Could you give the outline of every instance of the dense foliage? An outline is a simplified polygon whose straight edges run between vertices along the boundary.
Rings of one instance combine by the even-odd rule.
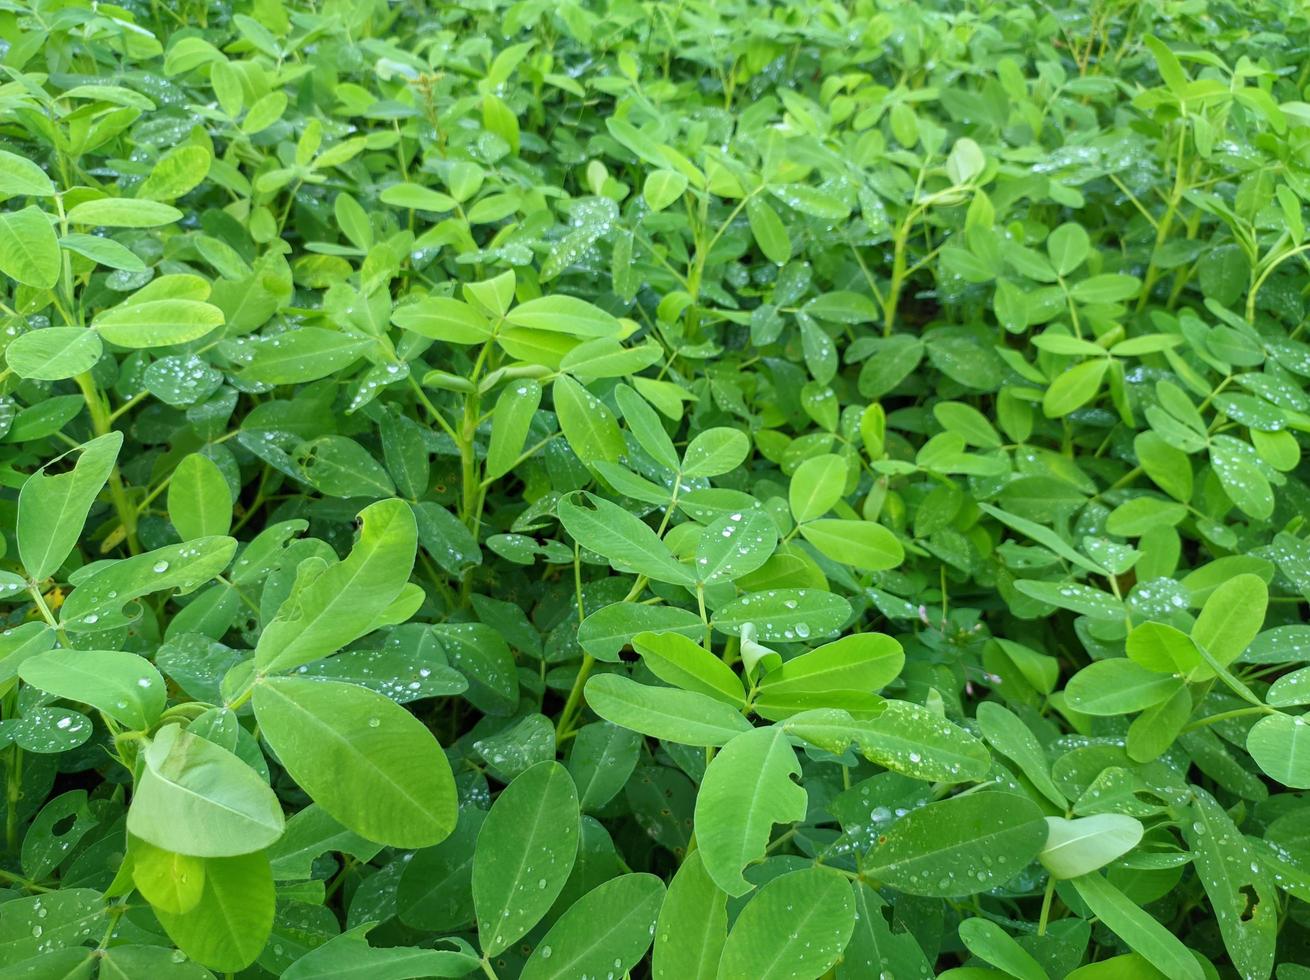
[[[1299,4],[1269,0],[650,2],[607,0],[94,3],[20,0],[0,5],[0,272],[4,275],[0,425],[0,693],[0,978],[497,978],[1102,978],[1310,978],[1310,625],[1307,320],[1310,22]]]

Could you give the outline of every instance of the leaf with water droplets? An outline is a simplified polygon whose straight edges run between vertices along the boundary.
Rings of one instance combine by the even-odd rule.
[[[564,766],[549,760],[526,770],[504,789],[492,807],[478,835],[473,867],[473,896],[480,942],[485,955],[493,956],[510,947],[546,914],[563,888],[575,863],[579,832],[579,807],[575,785]]]
[[[855,928],[855,905],[847,882],[834,870],[815,867],[779,875],[762,886],[737,916],[724,948],[718,974],[722,978],[751,978],[755,980],[788,980],[819,977],[828,972],[841,956]]]
[[[290,776],[325,810],[346,827],[368,839],[398,847],[432,846],[450,834],[456,823],[456,792],[449,762],[434,736],[423,723],[386,696],[353,684],[296,677],[268,677],[254,686],[254,710],[261,732]]]
[[[624,975],[636,967],[651,944],[656,921],[665,893],[664,883],[651,873],[623,874],[601,884],[573,903],[538,942],[520,975],[523,980],[572,980],[578,976]]]
[[[166,703],[165,682],[153,665],[138,654],[117,651],[90,651],[54,650],[26,661],[19,669],[19,675],[25,681],[60,698],[90,705],[129,728],[140,731],[148,729],[163,711]]]
[[[718,886],[733,897],[745,894],[754,886],[740,874],[747,865],[763,858],[774,824],[795,822],[805,817],[808,797],[805,790],[792,780],[802,772],[783,728],[770,726],[743,733],[727,743],[708,765],[696,802],[695,817],[696,840],[707,871]]]
[[[914,896],[947,897],[969,895],[998,885],[1020,873],[1044,846],[1049,832],[1041,810],[1027,798],[1013,793],[984,791],[943,800],[910,812],[888,828],[868,856],[864,869],[868,876]]]

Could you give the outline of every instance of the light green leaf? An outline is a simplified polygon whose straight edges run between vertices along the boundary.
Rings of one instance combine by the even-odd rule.
[[[190,342],[206,335],[225,323],[224,311],[209,303],[185,299],[158,299],[113,307],[95,317],[91,325],[104,340],[117,346],[134,349],[165,347]]]
[[[850,615],[850,604],[843,598],[832,593],[810,589],[772,589],[765,592],[751,594],[725,604],[716,611],[712,619],[713,628],[729,635],[741,635],[743,626],[752,625],[756,631],[755,639],[763,642],[792,641],[826,636],[844,623]]]
[[[184,218],[183,212],[170,205],[149,200],[118,198],[105,198],[97,200],[85,201],[75,205],[69,210],[67,216],[70,223],[91,226],[130,228],[150,228],[174,223]]]
[[[1140,821],[1130,816],[1114,813],[1101,813],[1071,820],[1060,817],[1047,817],[1049,836],[1038,858],[1052,875],[1060,879],[1076,878],[1097,870],[1131,851],[1142,839],[1144,829]]]
[[[1171,980],[1205,980],[1205,974],[1189,950],[1175,935],[1097,872],[1071,881],[1079,896],[1102,923]]]
[[[677,561],[664,543],[649,526],[620,507],[593,494],[585,493],[561,499],[558,505],[559,518],[566,531],[582,546],[605,557],[616,570],[637,572],[657,581],[694,586],[695,576],[691,569]],[[584,501],[586,507],[574,500]]]
[[[593,464],[602,460],[616,463],[624,453],[626,446],[616,418],[602,402],[570,377],[560,376],[555,381],[552,389],[555,409],[562,430],[569,445],[584,464]]]
[[[844,458],[833,454],[814,457],[803,462],[793,474],[789,488],[789,501],[793,518],[800,524],[823,516],[844,496],[847,477],[847,464]]]
[[[718,427],[704,430],[693,438],[687,448],[682,461],[682,476],[688,478],[713,477],[729,472],[740,466],[749,453],[750,442],[746,434],[736,429]]]
[[[10,368],[20,377],[35,380],[56,381],[73,377],[91,369],[100,358],[103,348],[100,337],[93,331],[77,327],[52,327],[28,332],[15,338],[5,349],[5,357]]]
[[[18,211],[0,212],[0,273],[22,284],[42,289],[53,288],[60,274],[61,258],[58,242],[49,218],[39,207],[30,206]]]
[[[492,428],[485,467],[486,479],[496,479],[511,471],[523,450],[534,417],[541,402],[542,390],[538,382],[531,379],[510,382],[501,392],[492,415]]]
[[[84,444],[72,470],[53,476],[46,475],[44,467],[28,477],[19,493],[16,535],[20,559],[29,575],[36,581],[44,580],[60,567],[76,545],[90,510],[113,470],[123,439],[121,432],[112,432]]]
[[[167,499],[169,518],[184,541],[214,535],[224,535],[230,530],[233,503],[230,489],[220,469],[210,458],[199,453],[193,453],[183,458],[174,471],[169,486]]]
[[[646,176],[643,187],[643,197],[648,207],[655,212],[661,211],[679,198],[688,186],[688,178],[680,172],[665,169],[652,171]]]
[[[438,843],[453,831],[458,814],[454,779],[444,752],[425,725],[391,699],[362,687],[332,681],[294,677],[269,677],[255,685],[254,712],[263,735],[289,774],[319,805],[345,827],[370,840],[396,847],[424,847]]]
[[[667,683],[684,690],[698,692],[740,709],[745,703],[745,691],[736,673],[719,658],[683,635],[673,632],[660,633],[642,632],[632,638],[631,644],[653,674]]]
[[[143,657],[129,652],[54,650],[25,661],[19,668],[19,676],[28,683],[57,697],[90,705],[132,730],[143,731],[153,725],[165,708],[167,695],[165,682],[153,665]]]
[[[836,519],[818,519],[800,525],[800,535],[829,559],[867,571],[883,571],[900,565],[904,559],[904,548],[891,530],[871,521]]]
[[[801,775],[800,765],[783,729],[773,726],[743,733],[726,744],[708,765],[695,804],[695,835],[706,870],[718,886],[731,896],[743,895],[754,886],[740,874],[747,865],[763,858],[774,823],[791,823],[805,818],[808,797],[806,791],[792,780]]]
[[[260,852],[233,857],[209,858],[205,860],[204,889],[199,903],[185,914],[175,915],[156,908],[155,913],[168,936],[190,958],[217,971],[237,972],[251,965],[266,945],[273,926],[276,895],[267,857]]]
[[[234,754],[171,723],[161,729],[143,751],[144,762],[128,813],[127,828],[132,834],[164,850],[197,857],[231,857],[260,851],[279,838],[285,826],[280,802],[264,780]]]
[[[593,676],[585,685],[586,701],[599,716],[612,723],[652,737],[687,745],[706,746],[724,745],[741,733],[751,729],[750,723],[735,709],[719,700],[694,692],[642,685],[616,673]]]
[[[714,882],[706,870],[699,851],[692,851],[683,861],[669,884],[667,896],[659,912],[651,970],[654,980],[715,980],[727,934],[727,896]]]
[[[417,530],[412,510],[404,501],[384,499],[361,510],[362,530],[349,556],[310,579],[298,578],[296,587],[261,634],[255,652],[256,665],[266,673],[288,670],[326,656],[376,628],[379,618],[400,595],[409,579],[417,549]]]

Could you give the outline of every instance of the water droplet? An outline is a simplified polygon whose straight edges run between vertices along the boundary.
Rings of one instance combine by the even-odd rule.
[[[159,560],[153,566],[153,571],[156,573],[164,573],[169,567],[169,563],[164,560]]]

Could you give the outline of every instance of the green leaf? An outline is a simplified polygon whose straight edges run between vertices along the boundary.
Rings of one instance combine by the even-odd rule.
[[[626,447],[616,419],[602,402],[570,377],[562,376],[556,379],[552,389],[555,409],[562,430],[570,446],[584,464],[593,464],[601,460],[616,462],[624,454]]]
[[[378,198],[384,203],[403,208],[440,213],[454,211],[458,203],[448,195],[435,190],[411,183],[395,183],[383,189]]]
[[[681,469],[683,478],[713,477],[732,471],[742,464],[750,451],[750,442],[746,434],[736,429],[719,427],[707,429],[694,437],[689,444],[683,458]]]
[[[727,743],[708,765],[695,806],[695,835],[707,873],[723,891],[732,896],[742,896],[754,886],[740,874],[747,865],[763,858],[774,823],[791,823],[805,818],[808,797],[805,790],[791,779],[802,771],[784,731],[776,726],[744,732]]]
[[[758,196],[751,196],[747,201],[747,213],[750,229],[757,245],[766,258],[780,266],[786,263],[792,256],[792,247],[785,227],[774,209]]]
[[[1111,363],[1109,359],[1103,357],[1078,363],[1059,374],[1052,380],[1043,397],[1043,411],[1048,418],[1061,418],[1080,408],[1095,398]]]
[[[160,157],[146,179],[137,190],[137,197],[154,201],[171,201],[184,195],[202,183],[208,175],[213,161],[212,152],[205,146],[191,144],[173,147]]]
[[[657,922],[651,971],[654,980],[715,980],[727,935],[727,896],[714,882],[706,870],[700,853],[697,849],[687,855],[670,882]]]
[[[362,525],[359,538],[347,558],[322,570],[315,577],[299,576],[296,587],[261,633],[255,652],[256,665],[265,673],[289,670],[328,655],[373,630],[407,584],[417,549],[417,530],[412,510],[404,501],[383,500],[366,507],[359,515]]]
[[[754,627],[756,639],[766,642],[804,640],[811,637],[820,638],[837,629],[850,616],[850,604],[844,599],[832,593],[807,589],[774,589],[745,596],[719,607],[712,619],[713,628],[729,635],[742,635],[743,628]]]
[[[1057,807],[1064,808],[1068,802],[1051,779],[1050,768],[1043,747],[1031,730],[1015,713],[995,702],[988,701],[978,705],[977,718],[984,737],[996,750],[1014,762],[1039,792]]]
[[[676,171],[668,170],[657,170],[649,173],[645,179],[642,193],[647,206],[654,212],[662,211],[680,197],[688,186],[688,180],[686,176]]]
[[[525,980],[571,980],[575,977],[612,972],[617,976],[632,970],[643,958],[652,941],[656,920],[666,893],[663,882],[654,875],[641,873],[620,875],[601,884],[576,901],[554,924],[535,947],[520,976]]]
[[[106,342],[125,348],[142,349],[165,347],[190,342],[206,335],[225,323],[224,311],[208,303],[185,299],[158,299],[113,307],[95,317],[91,325]]]
[[[70,223],[81,225],[126,228],[151,228],[174,223],[184,218],[183,212],[170,205],[144,199],[105,198],[97,200],[84,201],[70,208],[67,216]]]
[[[0,212],[0,273],[22,284],[41,289],[52,289],[58,280],[61,267],[61,257],[58,242],[49,218],[39,207],[30,206],[18,211]]]
[[[1310,728],[1302,716],[1293,717],[1283,713],[1275,713],[1259,719],[1246,736],[1246,747],[1252,758],[1265,774],[1285,786],[1296,789],[1310,789]]]
[[[1046,240],[1046,248],[1058,275],[1064,277],[1076,270],[1085,261],[1090,252],[1090,239],[1087,232],[1081,225],[1071,222],[1059,226],[1052,231]]]
[[[776,719],[803,709],[823,705],[870,709],[881,702],[872,693],[883,688],[898,676],[905,660],[901,644],[890,637],[874,633],[860,633],[841,638],[791,660],[768,672],[759,683],[754,709],[764,717]]]
[[[447,940],[463,948],[451,950],[408,946],[370,946],[365,935],[374,928],[375,923],[364,923],[330,939],[301,956],[281,974],[282,980],[411,980],[422,977],[462,977],[477,969],[479,960],[467,945],[457,940]]]
[[[534,418],[541,401],[542,391],[540,384],[532,378],[511,382],[501,391],[492,414],[492,428],[485,467],[486,480],[496,479],[511,471],[523,450]]]
[[[738,711],[721,701],[699,693],[642,685],[618,674],[601,674],[588,680],[584,689],[588,704],[599,716],[616,725],[653,737],[682,744],[701,746],[721,746],[752,727]]]
[[[216,858],[233,857],[260,851],[278,839],[285,827],[280,803],[266,783],[233,753],[172,723],[161,728],[143,751],[144,764],[128,812],[127,829],[137,837],[164,850],[197,857]]]
[[[52,327],[46,329],[31,331],[14,338],[5,350],[5,357],[10,368],[20,377],[33,380],[56,381],[73,377],[91,369],[102,356],[103,346],[98,335],[92,331],[76,327]]]
[[[800,535],[829,559],[867,571],[882,571],[896,567],[902,563],[905,553],[902,544],[890,530],[870,521],[834,519],[818,519],[800,525]]]
[[[583,493],[579,498],[589,506],[583,506],[569,497],[561,499],[558,505],[559,518],[566,531],[582,546],[606,558],[616,570],[639,573],[657,581],[686,585],[694,585],[695,576],[691,569],[676,560],[668,548],[648,525],[616,505],[593,494]]]
[[[1208,597],[1192,629],[1191,638],[1222,665],[1226,666],[1236,660],[1251,643],[1262,628],[1268,601],[1268,589],[1263,579],[1253,574],[1239,574],[1219,585]]]
[[[225,535],[230,530],[233,503],[230,489],[220,469],[210,458],[197,452],[183,458],[174,471],[170,480],[167,500],[170,520],[184,540],[216,535]]]
[[[947,897],[971,894],[1011,879],[1041,851],[1049,833],[1042,812],[1029,800],[1011,793],[986,791],[947,799],[914,810],[890,825],[868,857],[864,870],[870,877],[912,895]]]
[[[205,860],[204,888],[199,903],[187,912],[179,915],[156,908],[155,914],[168,936],[190,958],[215,970],[237,972],[251,965],[263,950],[272,930],[276,895],[267,857],[260,852],[233,857],[209,858]]]
[[[631,644],[646,665],[655,676],[673,686],[707,695],[739,709],[745,704],[746,693],[736,673],[719,658],[685,636],[672,632],[664,633],[644,632],[632,637]]]
[[[82,651],[54,650],[24,661],[18,670],[19,676],[28,683],[60,698],[92,706],[132,730],[145,731],[157,721],[166,704],[166,685],[159,673],[151,663],[139,655],[116,651]]]
[[[241,355],[240,378],[248,382],[280,385],[314,381],[340,371],[356,361],[373,345],[375,341],[345,334],[335,330],[313,327],[302,327],[269,337],[247,339]]]
[[[758,569],[772,556],[777,546],[778,536],[777,528],[772,519],[761,510],[732,513],[713,522],[702,530],[696,551],[695,569],[698,580],[706,585],[736,580]]]
[[[295,677],[269,677],[256,685],[254,695],[255,714],[262,734],[292,778],[326,811],[347,828],[368,839],[396,847],[422,847],[436,844],[452,832],[458,815],[454,779],[442,748],[425,725],[389,698],[357,685]]]
[[[1205,974],[1186,946],[1164,926],[1104,878],[1097,872],[1073,879],[1071,883],[1079,896],[1102,923],[1171,980],[1204,980]]]
[[[1078,672],[1068,683],[1065,693],[1069,705],[1082,713],[1097,716],[1113,716],[1139,711],[1166,700],[1184,683],[1180,678],[1151,671],[1130,660],[1118,658],[1091,663]]]
[[[469,304],[448,297],[428,296],[414,303],[399,307],[391,316],[393,324],[427,338],[462,345],[481,343],[492,337],[493,333],[492,327],[484,315]]]
[[[844,496],[847,476],[847,465],[845,459],[833,454],[812,457],[802,463],[793,474],[789,488],[789,499],[792,516],[800,524],[823,516]]]
[[[616,318],[592,304],[576,298],[562,295],[555,295],[528,300],[509,311],[505,318],[511,324],[528,329],[559,333],[582,338],[592,338],[614,336],[620,332],[621,326]]]
[[[174,589],[184,595],[209,582],[226,568],[235,552],[236,540],[218,536],[176,544],[115,561],[95,565],[74,579],[75,588],[60,609],[61,626],[67,630],[94,632],[130,625],[140,616],[140,609],[135,600],[143,596]]]
[[[680,467],[679,456],[658,415],[634,389],[625,384],[618,384],[615,389],[616,400],[629,430],[640,445],[655,461],[670,471],[677,471]]]
[[[1140,821],[1130,816],[1114,813],[1102,813],[1070,820],[1060,817],[1046,817],[1050,835],[1038,858],[1054,877],[1063,879],[1076,878],[1094,872],[1131,851],[1142,840],[1144,829]]]
[[[969,733],[926,708],[912,702],[888,699],[880,712],[852,718],[851,737],[865,758],[890,770],[915,779],[952,783],[982,779],[991,766],[991,758],[984,745]],[[804,715],[789,719],[788,728],[803,738],[811,739]]]
[[[1008,976],[1024,980],[1049,980],[1049,975],[1032,955],[992,920],[974,917],[961,922],[958,929],[961,940],[974,955],[1000,969]]]
[[[31,579],[44,580],[60,567],[76,545],[90,510],[113,470],[123,439],[120,432],[112,432],[83,444],[73,470],[53,476],[45,474],[49,464],[28,477],[19,493],[16,535],[20,559]]]
[[[159,848],[137,837],[130,837],[129,841],[130,863],[133,883],[154,908],[177,915],[190,911],[198,904],[203,896],[206,862],[204,858],[179,854]]]
[[[822,977],[840,958],[855,928],[855,907],[847,881],[834,871],[816,867],[780,875],[762,886],[738,915],[725,945],[719,967],[719,977],[749,977],[753,980],[789,980]]]
[[[478,930],[484,954],[492,956],[506,949],[540,921],[557,899],[574,865],[578,845],[579,809],[576,790],[567,769],[549,760],[532,767],[516,778],[498,797],[479,832],[474,860],[472,883]]]
[[[6,151],[0,151],[0,194],[9,197],[23,196],[40,197],[48,197],[55,195],[55,187],[43,169],[34,162],[22,156]]]

